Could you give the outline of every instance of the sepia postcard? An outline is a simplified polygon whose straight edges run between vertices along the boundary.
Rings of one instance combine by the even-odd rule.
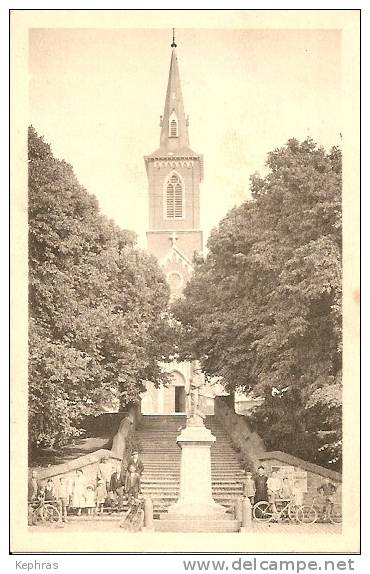
[[[10,10],[11,275],[11,553],[172,553],[360,553],[359,205],[360,191],[359,156],[360,10]]]

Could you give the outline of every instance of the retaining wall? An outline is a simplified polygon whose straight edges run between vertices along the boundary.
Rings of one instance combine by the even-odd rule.
[[[240,458],[246,460],[246,465],[252,471],[256,471],[259,461],[258,455],[266,451],[264,443],[261,437],[255,432],[251,428],[245,416],[236,414],[232,405],[228,404],[228,397],[219,396],[215,398],[215,417],[222,425],[229,436],[235,449],[240,452]]]
[[[311,504],[312,500],[320,496],[317,489],[322,484],[327,476],[337,488],[336,498],[339,503],[341,501],[342,485],[342,474],[337,472],[315,464],[311,463],[299,458],[280,451],[272,451],[259,454],[259,463],[264,466],[267,474],[270,474],[272,467],[294,467],[294,476],[298,474],[302,475],[302,471],[306,473],[307,479],[307,492],[303,492],[303,504]]]

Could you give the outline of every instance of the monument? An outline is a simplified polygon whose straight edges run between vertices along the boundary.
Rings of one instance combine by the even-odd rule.
[[[180,493],[178,501],[169,508],[167,513],[161,516],[161,530],[210,532],[225,530],[225,524],[230,525],[231,517],[226,515],[226,508],[214,501],[212,495],[211,460],[211,448],[216,440],[209,429],[205,427],[204,422],[205,416],[199,408],[199,386],[191,384],[191,394],[190,407],[186,420],[186,426],[181,431],[176,441],[181,450]]]

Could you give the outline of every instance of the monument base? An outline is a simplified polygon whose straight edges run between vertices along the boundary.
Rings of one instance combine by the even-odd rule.
[[[225,533],[230,532],[239,532],[240,528],[240,522],[230,517],[229,520],[226,516],[220,519],[216,519],[184,518],[179,519],[173,518],[154,520],[154,528],[156,532],[185,532],[189,533],[193,532],[200,533],[204,533],[221,532]]]
[[[195,502],[185,503],[180,500],[169,508],[167,514],[162,515],[162,519],[181,518],[185,519],[188,518],[194,519],[195,518],[205,520],[210,519],[224,518],[227,509],[213,501],[208,503],[197,503]]]
[[[211,446],[216,440],[209,429],[202,424],[193,424],[189,423],[177,438],[177,442],[181,448],[181,465],[180,496],[178,501],[169,508],[167,513],[161,516],[160,521],[156,525],[156,530],[168,531],[197,532],[237,531],[239,524],[226,515],[226,508],[214,501],[212,495],[211,468]]]

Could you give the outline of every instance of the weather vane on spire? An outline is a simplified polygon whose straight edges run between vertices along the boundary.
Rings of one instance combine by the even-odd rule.
[[[173,37],[171,46],[172,48],[176,48],[177,46],[177,44],[175,42],[175,28],[171,29],[173,30]]]

